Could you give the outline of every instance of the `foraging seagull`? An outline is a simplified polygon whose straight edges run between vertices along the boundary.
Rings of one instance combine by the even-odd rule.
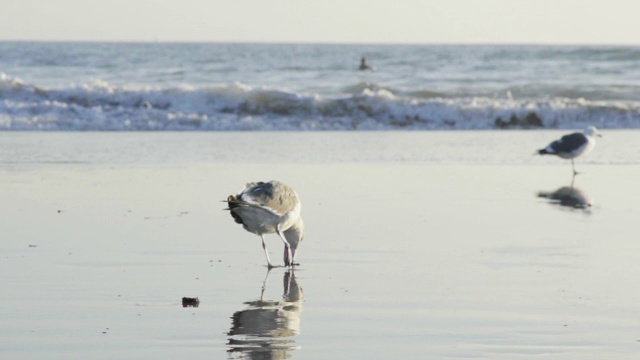
[[[232,216],[237,223],[242,224],[244,229],[261,237],[269,268],[274,267],[270,261],[264,237],[264,234],[277,233],[285,244],[284,255],[285,266],[293,267],[297,249],[304,236],[304,224],[300,215],[301,205],[299,198],[294,190],[281,182],[272,180],[268,182],[249,183],[236,195],[231,195],[227,198],[228,208]]]
[[[579,173],[575,169],[574,158],[584,155],[590,152],[595,145],[595,141],[594,136],[602,136],[596,128],[592,126],[588,126],[583,132],[578,132],[563,136],[562,138],[551,143],[546,148],[538,150],[538,154],[542,155],[553,154],[565,159],[571,159],[573,171],[574,175]]]

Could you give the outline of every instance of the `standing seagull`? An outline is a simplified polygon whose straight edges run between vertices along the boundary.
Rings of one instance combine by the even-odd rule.
[[[565,159],[571,159],[573,171],[574,175],[579,173],[575,169],[574,158],[587,154],[594,148],[595,144],[594,136],[602,136],[596,128],[592,126],[588,126],[583,132],[578,132],[566,135],[560,139],[552,142],[546,148],[538,150],[538,154],[542,155],[553,154]]]
[[[264,237],[264,234],[277,233],[285,244],[284,255],[285,266],[293,267],[297,248],[304,235],[304,224],[300,215],[301,209],[301,203],[295,191],[281,182],[272,180],[268,182],[249,183],[236,195],[231,195],[227,198],[228,208],[232,216],[237,223],[242,224],[244,229],[261,237],[269,268],[274,267],[270,261]]]

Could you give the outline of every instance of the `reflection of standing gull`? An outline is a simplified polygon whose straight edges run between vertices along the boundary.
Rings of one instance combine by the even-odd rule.
[[[548,199],[550,203],[569,208],[576,209],[589,210],[594,204],[593,200],[586,192],[574,187],[573,179],[570,186],[564,186],[554,191],[550,192],[542,191],[538,192],[538,197]]]
[[[581,133],[578,132],[563,136],[562,138],[551,143],[546,148],[538,150],[538,154],[542,155],[553,154],[565,159],[571,159],[574,174],[578,174],[575,169],[574,158],[584,155],[590,152],[595,145],[595,141],[594,136],[602,136],[595,127],[589,126]]]
[[[269,273],[264,281],[261,295],[259,300],[244,302],[249,308],[234,313],[232,317],[232,326],[229,332],[229,358],[252,359],[285,359],[290,357],[290,352],[298,348],[292,338],[300,333],[300,314],[302,310],[303,293],[295,278],[295,275],[292,270],[287,270],[283,276],[284,288],[282,300],[264,300],[264,294]]]
[[[285,244],[284,255],[285,266],[293,266],[297,248],[304,235],[304,225],[300,215],[301,203],[295,191],[283,183],[276,181],[249,183],[235,196],[230,195],[227,200],[229,211],[236,222],[243,225],[244,229],[261,237],[269,268],[273,267],[270,261],[264,238],[264,234],[277,233]]]

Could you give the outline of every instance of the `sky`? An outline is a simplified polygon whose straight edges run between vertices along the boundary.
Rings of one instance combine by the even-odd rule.
[[[636,0],[368,0],[69,0],[0,0],[0,40],[59,41],[263,42],[326,43],[497,44],[589,44],[640,45],[640,1]]]

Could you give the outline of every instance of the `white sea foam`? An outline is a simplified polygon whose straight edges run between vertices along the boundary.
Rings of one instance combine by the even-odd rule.
[[[558,97],[542,100],[519,100],[511,98],[469,97],[437,97],[427,98],[397,95],[386,89],[365,87],[358,93],[329,96],[300,93],[239,83],[224,84],[200,88],[191,86],[135,89],[111,85],[101,81],[60,89],[42,89],[2,73],[0,80],[0,90],[2,97],[0,104],[0,129],[7,130],[355,130],[430,129],[495,129],[497,119],[523,118],[532,113],[541,119],[543,127],[558,128],[575,128],[590,124],[603,128],[640,128],[640,107],[638,103],[619,101],[593,101]]]

